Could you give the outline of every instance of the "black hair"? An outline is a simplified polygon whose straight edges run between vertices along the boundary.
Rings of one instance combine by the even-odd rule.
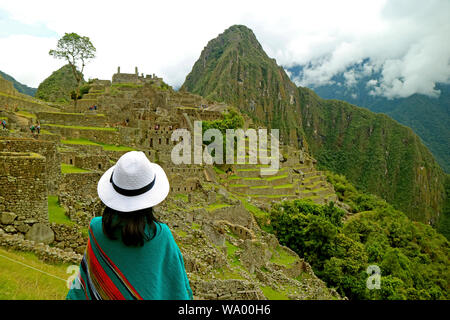
[[[150,241],[156,234],[156,226],[155,222],[160,222],[154,217],[152,207],[132,212],[123,212],[115,210],[106,206],[103,213],[102,220],[102,228],[105,235],[112,240],[118,240],[115,234],[117,230],[121,230],[121,236],[123,243],[127,246],[143,246],[145,241]],[[151,239],[145,231],[145,227],[149,225],[153,232],[153,236]]]

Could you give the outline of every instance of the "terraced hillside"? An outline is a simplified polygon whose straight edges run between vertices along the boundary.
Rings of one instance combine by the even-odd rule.
[[[343,174],[360,189],[381,196],[413,219],[434,225],[440,216],[446,196],[444,190],[445,174],[428,150],[410,128],[405,127],[387,116],[374,113],[368,110],[341,101],[320,99],[312,90],[295,86],[281,67],[265,53],[252,30],[242,25],[233,25],[208,42],[188,75],[181,89],[233,105],[253,119],[255,123],[262,124],[268,127],[280,129],[280,140],[289,145],[305,149],[317,159],[320,168]]]
[[[258,214],[266,214],[272,200],[281,199],[288,195],[292,198],[307,198],[324,201],[331,197],[332,189],[321,174],[315,171],[312,160],[301,164],[294,155],[289,161],[297,165],[283,165],[278,174],[262,178],[252,174],[261,168],[254,165],[239,165],[234,167],[242,185],[246,180],[250,188],[239,193],[230,186],[233,177],[228,177],[208,165],[174,165],[170,159],[170,151],[174,145],[169,139],[174,128],[190,128],[194,120],[208,120],[221,119],[223,108],[215,106],[213,111],[204,106],[204,98],[188,93],[179,93],[150,86],[130,84],[115,86],[98,82],[79,102],[80,111],[74,112],[71,105],[57,106],[48,110],[13,111],[2,109],[1,116],[8,119],[8,128],[0,139],[0,152],[21,146],[23,152],[32,149],[38,152],[42,143],[52,150],[55,170],[48,190],[48,224],[55,232],[54,248],[74,253],[79,259],[83,253],[86,239],[86,228],[93,216],[101,214],[103,207],[97,196],[96,186],[101,174],[117,161],[120,156],[130,150],[142,150],[150,159],[162,165],[169,177],[172,191],[167,200],[155,210],[158,219],[168,224],[183,254],[188,275],[196,299],[340,299],[339,295],[316,276],[308,263],[287,247],[280,245],[276,237],[260,228],[257,222]],[[0,233],[0,244],[21,243],[20,233],[28,231],[27,225],[2,225]],[[29,125],[38,121],[42,124],[40,134],[30,132]],[[98,106],[98,110],[88,110],[93,102]],[[263,193],[256,187],[271,187]],[[50,159],[50,150],[45,156]],[[310,192],[302,194],[308,187]],[[328,188],[324,194],[322,187]]]

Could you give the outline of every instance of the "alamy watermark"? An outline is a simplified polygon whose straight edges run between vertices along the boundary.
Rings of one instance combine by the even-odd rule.
[[[381,287],[381,271],[378,265],[369,265],[366,271],[369,276],[366,281],[366,287],[370,290],[376,289],[380,289]]]
[[[217,129],[207,129],[203,134],[202,125],[202,121],[194,121],[194,128],[193,139],[190,131],[186,129],[175,129],[171,136],[171,141],[178,142],[173,148],[171,154],[171,159],[174,164],[225,164],[258,164],[258,159],[260,164],[269,166],[260,168],[261,175],[272,175],[277,173],[279,169],[280,156],[279,147],[279,129],[270,129],[270,151],[268,148],[268,129],[248,129],[244,131],[243,129],[226,129],[225,140],[221,131]],[[246,143],[248,140],[248,162],[246,152]],[[206,147],[202,147],[204,142],[210,142]],[[225,142],[225,158],[224,155],[224,140]],[[236,148],[236,159],[235,156],[235,146]]]

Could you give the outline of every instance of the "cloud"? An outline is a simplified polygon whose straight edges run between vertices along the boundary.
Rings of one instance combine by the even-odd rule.
[[[134,67],[138,66],[140,72],[162,76],[171,86],[180,87],[206,43],[233,24],[243,24],[252,29],[266,52],[285,68],[295,65],[306,65],[304,77],[295,81],[302,85],[318,85],[330,82],[334,75],[345,72],[346,85],[354,85],[356,81],[377,71],[383,76],[371,86],[373,93],[390,97],[403,96],[417,92],[432,95],[439,94],[434,88],[435,82],[449,82],[450,43],[448,39],[450,25],[448,17],[450,1],[413,1],[387,0],[366,1],[354,0],[278,1],[276,6],[270,0],[250,1],[229,0],[226,4],[204,0],[194,2],[169,0],[156,2],[128,0],[125,6],[123,1],[96,1],[78,0],[77,5],[78,13],[73,15],[69,5],[60,1],[44,0],[38,1],[0,0],[0,20],[5,17],[16,22],[13,30],[0,32],[0,70],[9,73],[25,84],[36,86],[47,76],[64,62],[48,57],[48,51],[56,46],[57,39],[67,32],[74,32],[90,37],[97,50],[97,58],[86,67],[86,78],[110,79],[120,65],[122,72],[134,72]],[[42,33],[36,34],[32,33],[33,26],[41,26]],[[347,68],[358,62],[361,67],[352,71]]]
[[[377,83],[370,82],[372,89],[371,94],[384,96],[390,98],[405,97],[418,93],[436,97],[440,92],[434,88],[437,82],[450,83],[450,42],[448,38],[450,31],[450,20],[448,14],[450,10],[450,1],[389,1],[379,12],[383,27],[367,34],[344,41],[337,41],[338,44],[323,56],[311,57],[310,65],[305,68],[303,77],[294,80],[299,84],[305,86],[318,86],[330,83],[333,76],[343,71],[347,86],[351,87],[356,79],[369,75],[375,71],[381,71],[381,77]],[[362,70],[356,70],[353,66],[358,63],[367,58]]]

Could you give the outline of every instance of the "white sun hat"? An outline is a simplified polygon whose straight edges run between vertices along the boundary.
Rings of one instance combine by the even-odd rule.
[[[161,202],[167,197],[170,187],[168,179],[162,167],[149,161],[143,152],[135,151],[130,151],[121,156],[115,165],[110,168],[103,174],[98,183],[97,190],[100,200],[107,206],[115,210],[123,212],[128,212],[135,211],[155,206]]]

